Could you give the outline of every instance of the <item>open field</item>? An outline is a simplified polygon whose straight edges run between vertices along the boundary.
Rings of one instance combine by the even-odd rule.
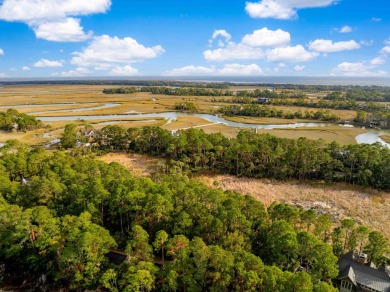
[[[390,143],[390,135],[384,135],[380,136],[381,139],[388,143]]]
[[[121,164],[132,172],[135,176],[139,176],[148,177],[154,172],[158,171],[159,167],[165,163],[165,160],[145,155],[137,154],[115,153],[111,153],[97,158],[97,160],[102,161],[106,163],[116,162]]]
[[[186,101],[194,103],[200,112],[213,114],[218,112],[218,107],[228,104],[220,102],[216,103],[211,101],[214,97],[200,96],[175,96],[155,95],[145,92],[130,94],[103,94],[102,89],[111,87],[115,88],[119,86],[87,85],[19,85],[15,86],[7,85],[0,89],[0,106],[23,105],[18,111],[25,113],[45,112],[35,115],[38,117],[86,115],[122,115],[128,113],[134,114],[141,113],[157,113],[173,111],[175,103]],[[117,117],[121,122],[101,119],[87,122],[101,128],[97,123],[114,123],[126,127],[139,127],[150,125],[164,126],[165,129],[174,130],[191,127],[200,127],[207,133],[220,132],[229,137],[233,137],[238,133],[239,129],[220,124],[213,124],[197,117],[181,117],[176,121],[165,125],[165,121],[157,118],[151,118],[157,122],[146,122],[136,121],[137,117]],[[307,137],[313,139],[321,138],[329,142],[336,141],[342,144],[356,143],[354,136],[363,132],[363,130],[354,128],[335,127],[286,129],[280,130],[259,130],[259,132],[270,133],[278,137],[289,138]],[[39,130],[27,133],[0,133],[0,143],[10,139],[17,139],[31,145],[39,144],[49,141],[43,137],[45,130]],[[271,118],[225,117],[229,120],[246,123],[273,124],[284,124],[300,122],[314,122],[305,120],[294,120]],[[344,120],[349,120],[355,115],[354,111],[346,111],[330,110],[340,116]],[[44,125],[51,129],[61,129],[70,122],[45,122]],[[286,112],[292,111],[319,110],[315,109],[294,107],[276,107]],[[252,90],[256,87],[232,87],[232,90]],[[117,104],[111,107],[92,109],[107,104]],[[47,112],[47,111],[59,110],[63,111],[69,108],[68,112]],[[75,122],[82,125],[83,121]],[[0,108],[0,111],[5,111],[5,108]],[[27,105],[35,105],[30,107]],[[126,120],[130,122],[122,122]]]
[[[208,186],[216,188],[215,184],[224,190],[231,190],[250,195],[258,200],[268,207],[273,201],[283,202],[294,204],[308,208],[316,208],[331,214],[335,219],[351,218],[360,223],[366,225],[375,230],[380,230],[390,241],[390,230],[387,224],[390,220],[390,195],[385,192],[367,188],[355,187],[343,184],[327,184],[319,182],[307,183],[301,183],[293,181],[289,182],[285,182],[263,179],[245,178],[241,178],[225,175],[202,175],[197,178]]]
[[[390,219],[390,197],[389,193],[368,188],[357,187],[344,184],[329,184],[322,182],[305,182],[301,183],[296,181],[280,181],[264,179],[246,178],[240,178],[228,175],[221,175],[205,174],[196,176],[196,179],[209,186],[215,188],[221,188],[224,190],[231,190],[250,195],[261,202],[267,207],[275,201],[293,204],[307,208],[315,208],[321,212],[325,211],[330,214],[336,219],[352,218],[359,223],[364,224],[375,230],[380,230],[390,241],[390,230],[386,224]],[[120,163],[130,170],[134,175],[141,176],[149,176],[158,169],[158,166],[165,162],[163,159],[137,154],[112,153],[96,159],[109,163],[114,161]]]
[[[257,133],[266,133],[271,134],[277,137],[284,138],[296,139],[302,137],[315,140],[320,139],[327,141],[337,141],[338,143],[343,145],[356,143],[356,136],[365,132],[365,130],[360,128],[349,128],[335,125],[337,126],[317,127],[311,127],[291,129],[275,129],[271,131],[261,129],[257,130]]]
[[[235,116],[223,116],[225,119],[230,121],[248,124],[262,124],[266,125],[267,124],[284,124],[305,123],[322,123],[321,121],[317,121],[301,119],[284,119],[280,118],[260,117],[255,117]]]

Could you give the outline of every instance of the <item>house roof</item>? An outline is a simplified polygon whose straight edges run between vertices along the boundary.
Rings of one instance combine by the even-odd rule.
[[[357,286],[365,286],[373,289],[377,291],[386,292],[390,292],[390,276],[384,271],[379,270],[359,263],[354,260],[353,252],[350,252],[341,257],[339,261],[339,274],[338,279],[342,279],[347,277]]]

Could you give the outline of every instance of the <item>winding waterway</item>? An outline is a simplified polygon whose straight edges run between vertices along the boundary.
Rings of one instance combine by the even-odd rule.
[[[216,115],[206,114],[187,113],[175,112],[166,112],[162,113],[134,114],[108,115],[91,115],[69,116],[37,117],[44,122],[58,121],[94,120],[101,119],[107,120],[130,117],[135,118],[164,118],[169,123],[181,116],[191,116],[201,118],[209,122],[224,124],[228,126],[240,128],[255,129],[268,129],[266,130],[289,128],[314,127],[319,127],[332,126],[335,124],[329,123],[304,123],[270,124],[249,124],[230,121]],[[390,145],[382,140],[379,136],[385,134],[390,135],[390,131],[388,130],[367,129],[367,132],[359,135],[356,138],[357,143],[363,143],[372,144],[377,142],[390,147]],[[352,127],[352,125],[339,125],[342,126],[347,126]]]

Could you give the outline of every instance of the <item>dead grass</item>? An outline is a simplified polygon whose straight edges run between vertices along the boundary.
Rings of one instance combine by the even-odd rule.
[[[326,207],[329,212],[340,218],[352,218],[361,224],[364,224],[375,230],[380,230],[390,241],[390,230],[387,225],[390,221],[390,197],[389,193],[371,189],[365,189],[342,184],[309,183],[289,182],[283,182],[263,179],[241,178],[225,175],[202,175],[197,178],[210,187],[216,188],[215,183],[224,190],[231,190],[250,195],[262,203],[267,207],[274,201],[283,202],[311,207],[319,204]]]
[[[388,143],[390,143],[390,135],[383,135],[379,137],[384,141]]]
[[[267,130],[261,129],[257,130],[257,133],[267,133],[277,137],[282,138],[296,139],[302,137],[315,140],[322,139],[328,142],[336,141],[338,143],[343,145],[352,144],[356,144],[356,136],[366,132],[366,130],[359,128],[354,128],[338,126],[329,126],[327,127],[311,127],[288,129],[281,129]]]
[[[307,123],[318,122],[318,121],[299,119],[284,119],[278,118],[258,117],[254,117],[234,116],[223,116],[225,119],[230,121],[248,124],[284,124],[303,123]]]
[[[158,171],[161,166],[165,163],[165,160],[154,157],[150,157],[146,155],[135,154],[117,153],[111,153],[97,158],[97,160],[102,161],[107,163],[116,162],[121,164],[129,170],[136,176],[147,177],[151,175],[154,172]]]
[[[174,96],[154,95],[150,93],[142,92],[131,94],[103,94],[102,89],[119,86],[92,85],[19,85],[15,86],[5,86],[0,89],[0,105],[52,104],[53,106],[30,107],[18,110],[22,112],[37,112],[57,109],[62,110],[68,108],[70,112],[40,114],[36,116],[62,116],[85,115],[118,115],[130,112],[137,113],[158,113],[172,111],[176,102],[188,101],[194,103],[201,112],[210,113],[215,113],[224,103],[211,102],[212,97],[192,96]],[[291,138],[306,137],[312,139],[322,138],[327,141],[336,141],[342,144],[356,143],[355,136],[363,131],[353,128],[327,127],[315,129],[311,128],[288,129],[267,131],[259,129],[259,132],[270,133],[278,137]],[[226,118],[237,122],[249,123],[278,124],[304,122],[304,120],[290,120],[270,118],[228,117]],[[181,117],[177,120],[163,127],[167,129],[177,129],[209,124],[209,122],[196,117]],[[207,133],[220,132],[228,137],[235,137],[240,129],[223,125],[209,125],[201,128]],[[161,126],[165,123],[157,118],[152,118],[160,121],[153,124],[133,121],[138,117],[134,114],[134,117],[119,117],[115,120],[128,120],[130,123],[120,122],[124,127],[140,127],[144,125],[152,125]],[[21,134],[16,137],[31,145],[42,142],[38,134],[30,133],[26,135]],[[83,111],[74,113],[71,109],[102,105],[106,103],[120,103],[116,107],[94,110],[87,109]],[[54,129],[63,128],[69,121],[63,122],[44,122]],[[354,115],[354,111],[334,111],[346,119]],[[307,108],[289,107],[277,107],[285,111],[307,110]],[[267,87],[240,87],[231,88],[235,90],[242,89],[250,90],[258,88],[265,89]],[[59,103],[75,103],[68,106],[54,106]],[[85,123],[96,124],[98,120],[93,120]],[[2,135],[0,140],[8,140],[9,138]],[[74,123],[83,124],[81,120]],[[104,116],[99,121],[104,122]],[[90,103],[99,103],[94,106]]]

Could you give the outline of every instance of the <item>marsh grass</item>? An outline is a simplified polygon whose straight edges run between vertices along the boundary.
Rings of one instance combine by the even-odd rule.
[[[218,107],[229,104],[221,102],[212,102],[213,97],[199,96],[174,96],[156,95],[146,92],[140,92],[132,94],[102,94],[103,88],[114,88],[119,86],[93,85],[30,85],[18,86],[5,86],[0,89],[0,105],[52,104],[65,103],[76,103],[68,106],[47,106],[18,109],[25,113],[53,110],[62,110],[69,109],[69,112],[38,114],[37,117],[42,116],[105,115],[124,114],[130,112],[135,113],[157,113],[173,111],[175,103],[184,101],[193,102],[201,113],[218,113]],[[269,133],[276,136],[286,138],[293,138],[306,137],[312,139],[317,139],[321,138],[329,142],[334,141],[343,144],[356,143],[355,136],[363,132],[363,130],[352,128],[345,128],[335,127],[289,129],[277,130],[259,130],[258,133]],[[280,124],[300,122],[314,122],[299,119],[293,120],[269,118],[235,117],[226,117],[227,119],[238,122],[249,123]],[[28,144],[32,145],[46,141],[43,137],[41,132],[9,134],[3,133],[0,137],[1,142],[15,137]],[[180,128],[184,128],[209,124],[211,123],[196,117],[180,117],[178,120],[164,126],[165,129],[176,130]],[[121,120],[120,125],[127,127],[140,127],[146,125],[152,125],[161,126],[165,124],[165,120],[154,118],[158,122],[154,123],[137,121],[137,115],[133,117],[122,117],[118,116],[117,120]],[[219,124],[217,125],[208,125],[201,128],[207,133],[221,132],[228,137],[235,137],[239,129]],[[106,103],[120,103],[116,107],[94,110],[87,109],[76,113],[71,110],[87,107],[93,107],[105,104]],[[330,110],[342,116],[342,119],[349,119],[355,115],[354,111],[344,111]],[[44,122],[53,129],[60,129],[70,122]],[[285,111],[311,110],[316,111],[316,109],[293,107],[276,107]],[[94,124],[101,122],[110,122],[103,119],[84,122]],[[233,91],[240,89],[253,90],[258,87],[246,88],[232,87]],[[78,124],[83,124],[83,121],[74,121]],[[260,86],[259,89],[267,89]]]

